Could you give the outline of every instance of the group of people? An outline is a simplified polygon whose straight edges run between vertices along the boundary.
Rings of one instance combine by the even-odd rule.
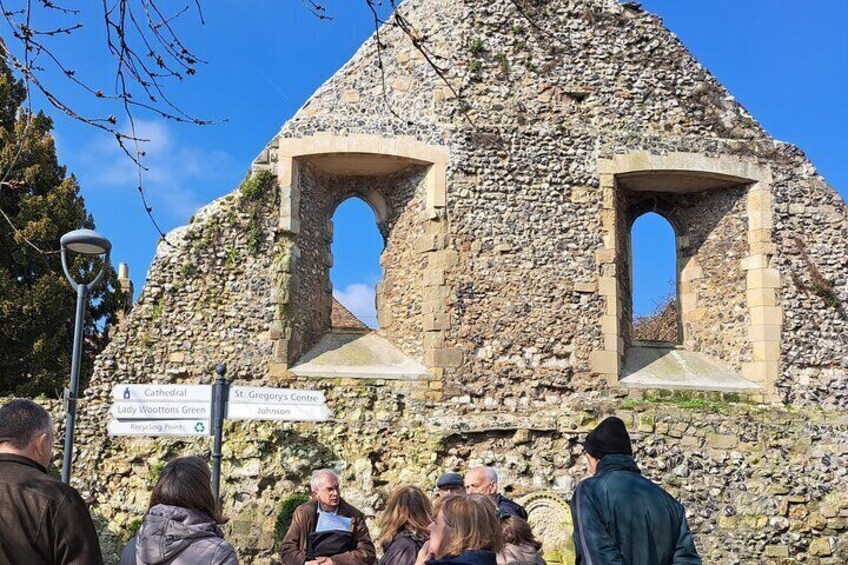
[[[379,520],[382,555],[378,565],[546,565],[524,508],[499,493],[497,472],[489,466],[472,467],[464,476],[448,472],[437,481],[438,495],[433,502],[419,486],[398,486],[390,494]],[[680,565],[701,564],[681,504],[658,486],[642,476],[634,460],[630,439],[623,421],[614,417],[602,421],[583,442],[590,477],[579,484],[571,501],[577,564]],[[0,565],[98,565],[103,563],[98,537],[87,506],[76,490],[47,474],[55,439],[50,414],[32,400],[14,399],[0,407]],[[120,565],[235,565],[239,562],[233,546],[224,539],[220,526],[226,522],[211,491],[209,465],[201,458],[187,457],[171,460],[163,469],[151,495],[149,506],[139,529],[123,550]],[[363,514],[341,497],[338,476],[330,469],[315,470],[310,482],[311,500],[295,509],[279,553],[284,565],[375,565],[378,556]]]
[[[379,542],[384,552],[379,565],[546,565],[540,554],[541,544],[534,538],[523,507],[499,494],[497,474],[491,467],[478,466],[470,470],[464,480],[458,473],[447,473],[437,481],[438,496],[434,502],[418,486],[400,486],[392,491],[378,520],[381,534]],[[376,550],[368,531],[363,513],[340,498],[339,477],[330,468],[313,472],[311,483],[312,500],[298,507],[293,514],[292,522],[282,543],[281,556],[284,565],[373,565],[376,561]]]

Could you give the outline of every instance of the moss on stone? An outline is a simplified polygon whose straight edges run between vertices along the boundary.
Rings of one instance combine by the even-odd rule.
[[[243,181],[239,187],[239,192],[243,201],[254,202],[261,200],[267,195],[273,192],[277,184],[277,178],[269,171],[262,170],[251,175]]]
[[[309,496],[304,494],[294,494],[283,500],[274,525],[274,540],[276,544],[280,544],[283,540],[290,526],[295,509],[302,504],[309,502]]]

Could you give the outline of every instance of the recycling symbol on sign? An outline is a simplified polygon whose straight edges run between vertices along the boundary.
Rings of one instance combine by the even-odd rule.
[[[205,427],[203,423],[204,422],[197,422],[195,426],[195,430],[198,432],[203,432],[205,431]]]

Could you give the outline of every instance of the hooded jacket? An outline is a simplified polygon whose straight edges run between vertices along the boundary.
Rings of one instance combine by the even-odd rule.
[[[0,563],[35,565],[98,565],[103,563],[97,534],[87,506],[75,489],[49,476],[42,465],[26,457],[5,453],[0,455]]]
[[[595,475],[579,484],[571,503],[574,528],[574,541],[578,564],[591,565],[700,565],[701,561],[694,544],[685,516],[683,506],[664,490],[641,475],[640,470],[631,456],[615,454],[604,456],[598,464]]]
[[[459,555],[440,558],[426,561],[426,565],[496,565],[496,553],[486,550],[466,550]]]
[[[316,530],[318,518],[318,502],[314,500],[297,507],[293,514],[291,524],[281,545],[281,559],[284,565],[305,565],[309,534]],[[331,556],[332,561],[337,565],[373,565],[376,560],[376,550],[368,531],[364,516],[361,512],[342,499],[339,503],[337,510],[339,516],[351,518],[352,522],[352,530],[355,546],[353,550]]]
[[[427,539],[419,538],[413,533],[407,530],[402,530],[396,534],[394,538],[388,543],[383,545],[384,554],[378,565],[414,565],[417,559],[418,554]]]
[[[546,563],[537,550],[532,546],[524,544],[520,545],[507,543],[501,552],[497,554],[497,565],[546,565]]]
[[[137,535],[126,546],[121,557],[120,565],[239,565],[233,546],[223,539],[218,525],[212,517],[204,513],[191,509],[160,504],[150,508]]]

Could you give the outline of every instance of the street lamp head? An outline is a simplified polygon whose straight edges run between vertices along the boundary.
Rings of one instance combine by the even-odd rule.
[[[65,234],[61,237],[60,242],[62,249],[67,249],[77,253],[89,255],[99,255],[107,253],[111,250],[111,245],[110,241],[93,230],[85,229],[78,229]]]

